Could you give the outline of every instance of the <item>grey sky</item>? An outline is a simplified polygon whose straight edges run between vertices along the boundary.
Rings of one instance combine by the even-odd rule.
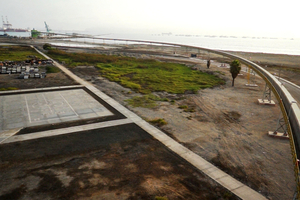
[[[78,31],[85,31],[101,33],[126,32],[140,32],[152,34],[166,32],[171,32],[179,34],[196,34],[231,35],[291,37],[300,37],[300,28],[298,20],[298,10],[300,6],[300,0],[294,0],[277,1],[265,0],[253,0],[249,1],[233,0],[187,0],[183,1],[159,0],[49,0],[0,0],[0,15],[8,18],[15,28],[35,28],[39,30],[45,30],[44,25],[45,20],[53,30]]]

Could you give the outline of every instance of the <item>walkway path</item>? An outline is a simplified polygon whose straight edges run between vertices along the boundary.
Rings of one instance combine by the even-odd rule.
[[[174,140],[158,129],[148,123],[134,113],[129,110],[120,104],[116,101],[100,91],[90,83],[80,78],[74,74],[66,68],[58,63],[54,61],[54,64],[58,67],[69,76],[80,84],[84,86],[94,93],[129,119],[129,121],[124,121],[125,124],[131,121],[136,124],[166,146],[171,150],[183,158],[198,169],[221,185],[242,199],[249,200],[267,200],[264,196],[250,188],[221,170],[216,167],[201,157],[180,144]],[[51,58],[36,49],[42,55],[51,60]],[[6,142],[10,142],[7,139]],[[79,130],[82,131],[82,129]]]

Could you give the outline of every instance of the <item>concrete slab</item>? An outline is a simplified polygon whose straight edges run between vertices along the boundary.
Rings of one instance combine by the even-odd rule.
[[[258,87],[258,85],[256,84],[245,84],[246,86],[251,87]]]
[[[190,163],[197,168],[202,171],[204,170],[212,167],[212,164],[208,162],[204,159],[198,155],[191,151],[188,152],[184,154],[181,154],[181,157],[188,161]]]
[[[44,92],[26,93],[6,95],[0,96],[0,117],[1,115],[0,131],[21,127],[25,127],[71,121],[76,120],[94,118],[113,115],[114,114],[104,107],[104,106],[82,89],[64,90]]]
[[[239,188],[243,186],[244,186],[244,184],[228,175],[226,176],[224,176],[218,179],[215,180],[222,185],[225,184],[229,187],[226,188],[229,189],[231,191]]]
[[[275,102],[272,100],[268,101],[270,100],[263,99],[265,100],[261,99],[258,99],[258,103],[261,105],[270,105],[275,106]]]
[[[269,136],[282,139],[289,139],[289,136],[286,134],[279,132],[274,133],[274,131],[269,131],[268,134]]]
[[[2,144],[17,142],[35,139],[47,137],[51,137],[59,135],[67,134],[95,129],[110,127],[115,126],[132,123],[133,122],[129,119],[119,119],[121,120],[116,120],[112,121],[104,122],[89,124],[80,126],[76,126],[67,128],[57,129],[32,133],[28,134],[18,135],[12,136],[3,141]]]
[[[14,135],[19,132],[22,128],[14,128],[16,129],[7,130],[0,133],[0,144],[4,142],[6,140]]]
[[[249,200],[247,199],[252,200],[266,200],[266,198],[261,194],[257,192],[253,192],[255,191],[245,185],[242,186],[236,189],[230,191],[232,192],[238,196],[242,199]]]

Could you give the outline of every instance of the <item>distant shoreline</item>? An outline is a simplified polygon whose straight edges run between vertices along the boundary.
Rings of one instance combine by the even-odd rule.
[[[272,53],[254,52],[240,51],[224,50],[220,50],[240,56],[251,61],[256,62],[262,63],[268,65],[268,64],[272,65],[290,67],[295,67],[299,68],[300,67],[299,62],[300,64],[300,55],[281,54],[277,53]],[[0,38],[0,45],[17,45],[14,41],[4,38]],[[84,47],[74,47],[66,46],[66,48],[73,48],[84,49],[84,48],[88,49],[92,49],[94,48]],[[41,45],[49,41],[41,41],[43,40],[39,41],[39,45]],[[25,40],[20,40],[21,44],[19,45],[24,45]],[[32,44],[32,40],[28,41]],[[31,44],[26,44],[29,45]]]
[[[268,65],[268,64],[272,65],[288,67],[293,67],[300,68],[300,64],[299,66],[300,60],[300,55],[279,54],[271,53],[253,52],[233,51],[225,51],[239,56],[240,56],[247,59],[251,61],[262,63]]]

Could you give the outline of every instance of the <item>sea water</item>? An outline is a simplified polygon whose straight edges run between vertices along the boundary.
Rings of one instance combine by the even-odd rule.
[[[31,32],[6,32],[6,34],[8,34],[10,36],[15,37],[13,36],[20,37],[30,37],[31,36]],[[0,31],[0,35],[3,35],[5,33],[2,31]]]
[[[145,40],[149,41],[164,42],[195,46],[219,50],[240,51],[251,52],[270,53],[279,54],[300,55],[300,38],[280,38],[258,37],[246,37],[224,36],[196,35],[179,35],[173,34],[169,35],[155,34],[109,34],[111,35],[101,36],[100,37],[127,39]]]
[[[283,38],[261,37],[243,37],[215,35],[197,35],[175,34],[142,34],[132,33],[130,34],[122,33],[100,34],[94,33],[87,33],[90,35],[94,35],[95,37],[102,38],[128,39],[133,40],[141,40],[159,42],[175,43],[177,44],[208,48],[218,50],[240,51],[251,52],[268,53],[279,54],[300,55],[300,38]],[[82,38],[80,39],[72,39],[76,41],[94,43],[104,43],[103,39],[98,39]],[[24,37],[30,37],[30,32],[11,32],[7,34],[11,36]],[[119,43],[123,44],[129,42],[112,41],[106,40],[105,43]],[[83,45],[79,45],[80,47],[85,46]],[[0,35],[4,33],[0,32]]]

